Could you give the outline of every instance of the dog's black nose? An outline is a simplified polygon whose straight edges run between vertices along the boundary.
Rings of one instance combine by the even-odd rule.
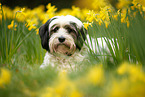
[[[65,37],[62,36],[58,38],[59,42],[64,42],[65,41]]]

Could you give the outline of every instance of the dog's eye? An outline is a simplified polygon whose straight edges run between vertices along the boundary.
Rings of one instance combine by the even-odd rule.
[[[58,27],[56,27],[52,30],[55,32],[60,28]]]
[[[67,31],[70,33],[74,31],[73,29],[69,28],[67,28]]]

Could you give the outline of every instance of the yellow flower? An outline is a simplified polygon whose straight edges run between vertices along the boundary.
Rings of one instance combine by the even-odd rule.
[[[109,4],[105,1],[107,0],[94,0],[94,2],[92,4],[93,9],[97,10],[101,10],[99,9],[103,8]]]
[[[61,70],[63,71],[60,71],[57,81],[54,83],[55,84],[51,86],[53,87],[49,87],[44,90],[46,92],[41,94],[42,96],[43,97],[82,97],[82,94],[77,90],[76,85],[73,81],[72,83],[72,79],[71,81],[67,76],[67,71],[65,70]]]
[[[24,12],[25,11],[25,8],[20,8],[20,10],[18,10],[19,8],[14,10],[18,10],[18,11],[16,11],[16,18],[19,22],[24,22],[26,18],[26,13]]]
[[[61,96],[68,95],[66,94],[70,91],[67,89],[71,89],[73,85],[73,83],[69,80],[67,76],[67,72],[64,70],[62,70],[59,75],[59,78],[57,82],[59,83],[55,85],[57,86],[54,87],[55,93]]]
[[[72,93],[68,96],[71,97],[83,97],[83,94],[75,90],[76,91],[72,91]]]
[[[0,21],[2,21],[2,15],[0,13]]]
[[[47,9],[47,13],[51,13],[56,11],[58,9],[54,7],[56,6],[51,6],[51,3],[50,3],[46,6]]]
[[[116,20],[118,20],[118,15],[114,15],[113,18]]]
[[[110,92],[109,91],[109,95],[106,96],[111,97],[131,97],[128,95],[130,95],[128,87],[129,87],[129,83],[128,80],[124,79],[120,81],[113,80],[113,83],[110,85],[113,86],[109,88]]]
[[[55,13],[55,11],[58,9],[54,7],[56,6],[51,6],[51,3],[50,3],[45,7],[47,8],[47,12],[45,12],[49,15],[49,19],[50,18],[54,17]]]
[[[131,9],[134,10],[135,10],[135,7],[137,6],[131,6]]]
[[[41,93],[40,96],[41,97],[61,97],[57,95],[55,95],[55,93],[54,88],[48,87],[43,90],[44,92],[45,93]]]
[[[88,11],[90,12],[86,14],[88,14],[86,20],[90,21],[88,22],[93,22],[94,18],[95,20],[96,15],[94,11],[92,10],[90,11]]]
[[[13,11],[9,8],[5,6],[2,6],[3,11],[4,19],[8,18],[9,19],[13,19]]]
[[[102,67],[100,66],[96,66],[92,68],[91,68],[89,72],[88,73],[86,78],[88,78],[86,80],[90,83],[94,85],[102,85],[104,82],[104,72]]]
[[[29,20],[29,19],[25,21],[28,23],[25,24],[29,31],[33,30],[31,29],[36,29],[37,28],[36,25],[38,24],[37,20],[33,19],[34,20]]]
[[[34,25],[30,25],[28,28],[29,31],[33,30],[31,29],[36,29],[36,26]]]
[[[2,6],[0,2],[0,9],[1,11],[1,6]]]
[[[145,6],[145,0],[133,0],[133,2],[138,3],[139,3],[144,6]]]
[[[8,25],[8,29],[13,29],[13,25],[14,26],[14,30],[16,30],[17,25],[15,23],[14,25],[14,20],[12,20],[10,25]]]
[[[5,85],[10,83],[11,75],[10,71],[6,69],[2,68],[1,67],[0,80],[0,87],[2,87],[3,89],[4,85]]]
[[[84,22],[83,25],[84,23],[84,28],[88,30],[89,25],[93,26],[92,25],[92,24],[88,22]]]
[[[78,17],[81,17],[81,11],[79,7],[72,6],[72,10],[71,15]]]
[[[81,9],[81,13],[80,11],[81,15],[80,19],[83,20],[81,21],[86,20],[87,15],[88,17],[89,10],[89,9],[84,8],[86,9]]]
[[[122,9],[123,7],[127,7],[131,4],[132,0],[119,0],[119,1],[116,6],[118,9]]]
[[[70,15],[72,11],[71,9],[64,9],[60,10],[58,13],[57,11],[57,16],[65,15],[63,16],[67,15]]]
[[[36,31],[36,35],[40,34],[39,33],[39,29],[34,30]]]
[[[24,12],[25,10],[25,8],[21,8],[21,10],[19,11]]]
[[[85,8],[92,9],[98,11],[102,8],[106,6],[110,6],[110,3],[109,5],[108,0],[75,0],[75,2],[74,2],[76,6],[80,7],[81,8]]]
[[[130,24],[128,20],[127,22],[127,26],[129,29]]]
[[[102,22],[102,20],[100,19],[96,19],[96,23],[97,21],[100,26],[101,26]]]
[[[112,88],[111,86],[110,91],[111,89],[109,97],[144,97],[145,93],[144,90],[145,92],[145,75],[143,71],[142,70],[142,69],[139,64],[131,64],[124,62],[126,63],[121,64],[121,65],[118,69],[117,71],[119,75],[126,75],[123,77],[119,78],[119,80],[117,80],[113,79]]]
[[[117,71],[120,75],[129,74],[129,77],[130,81],[134,82],[139,80],[145,82],[145,75],[141,69],[140,66],[136,66],[133,64],[123,63],[118,69]]]
[[[108,25],[111,23],[108,21],[104,21],[106,28],[108,28]]]

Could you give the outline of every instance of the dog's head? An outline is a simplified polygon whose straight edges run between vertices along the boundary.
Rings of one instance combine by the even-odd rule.
[[[81,49],[83,45],[83,41],[85,41],[86,36],[86,30],[85,30],[82,22],[78,19],[70,15],[66,15],[68,16],[56,16],[50,19],[44,24],[40,27],[39,32],[39,33],[41,40],[42,47],[48,51],[48,52],[53,53],[59,53],[70,56],[71,55],[78,49],[81,50]]]

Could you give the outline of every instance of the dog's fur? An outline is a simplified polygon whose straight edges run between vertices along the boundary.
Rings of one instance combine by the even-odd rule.
[[[87,58],[87,53],[88,49],[84,44],[84,40],[89,46],[89,47],[91,50],[92,51],[98,55],[103,55],[108,54],[110,53],[107,45],[105,40],[109,40],[108,41],[112,48],[114,53],[115,44],[114,43],[114,39],[111,40],[105,37],[94,39],[91,37],[87,35],[87,31],[84,27],[82,22],[78,19],[72,16],[68,15],[66,16],[57,16],[50,19],[44,24],[40,27],[39,32],[39,33],[41,40],[42,47],[47,50],[47,53],[45,55],[43,64],[39,67],[43,68],[46,66],[50,66],[55,67],[55,66],[60,69],[64,69],[68,70],[73,69],[77,69],[81,63],[81,62],[86,61],[84,62],[88,61]],[[118,48],[119,46],[117,42]],[[103,56],[105,57],[104,59],[107,57]]]
[[[78,63],[84,60],[85,54],[87,50],[86,49],[83,45],[84,40],[85,42],[87,30],[84,27],[82,22],[78,19],[70,15],[66,15],[68,16],[56,16],[50,19],[44,24],[39,28],[39,33],[41,40],[42,47],[47,50],[47,52],[44,58],[44,61],[43,64],[39,67],[43,68],[46,66],[50,65],[54,67],[55,66],[56,66],[61,69],[68,69],[72,68],[72,69],[76,67]]]

